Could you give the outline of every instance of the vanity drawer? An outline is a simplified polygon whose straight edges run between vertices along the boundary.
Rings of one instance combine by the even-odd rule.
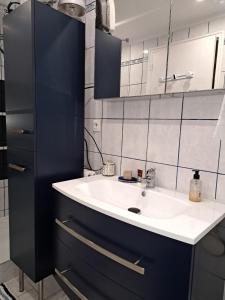
[[[33,126],[33,122],[34,122],[32,113],[22,113],[20,114],[7,114],[7,143],[8,147],[13,147],[26,150],[33,151],[34,149],[34,143]]]
[[[77,255],[83,258],[87,263],[105,276],[121,285],[125,288],[143,297],[150,292],[151,286],[151,280],[150,276],[154,261],[151,262],[140,255],[133,253],[122,248],[121,247],[110,242],[102,239],[73,221],[63,223],[56,218],[56,238],[60,240]]]
[[[139,300],[143,299],[117,284],[113,281],[109,279],[99,272],[85,261],[84,261],[82,256],[80,256],[77,252],[74,256],[75,251],[66,247],[62,241],[56,239],[55,250],[55,269],[56,275],[68,292],[71,299],[108,300],[106,299],[115,300]],[[85,298],[80,297],[74,293],[74,286]]]

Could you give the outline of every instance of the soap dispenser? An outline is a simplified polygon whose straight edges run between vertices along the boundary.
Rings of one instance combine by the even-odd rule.
[[[199,202],[201,201],[202,191],[202,183],[200,179],[200,177],[199,170],[193,170],[194,174],[193,178],[190,183],[190,189],[189,196],[189,200],[193,202]]]

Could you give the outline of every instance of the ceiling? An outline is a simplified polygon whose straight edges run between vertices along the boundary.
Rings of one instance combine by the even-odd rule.
[[[132,40],[139,40],[153,37],[162,36],[168,33],[169,16],[170,6],[170,0],[115,0],[116,12],[116,28],[114,35],[123,39],[128,38]],[[203,22],[207,20],[212,19],[225,14],[225,0],[173,0],[172,21],[172,29],[175,30],[184,28],[194,24]]]

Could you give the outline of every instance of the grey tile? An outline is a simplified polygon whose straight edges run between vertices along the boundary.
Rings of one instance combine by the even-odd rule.
[[[150,116],[151,118],[166,119],[179,119],[181,118],[182,104],[182,96],[174,97],[166,96],[158,98],[159,97],[152,97],[151,100],[151,105]]]
[[[85,27],[86,32],[85,33],[85,44],[86,48],[94,47],[95,45],[95,28],[96,16],[96,12],[97,11],[93,10],[92,11],[86,14]]]
[[[104,121],[103,119],[102,130],[102,149],[103,153],[107,154],[116,155],[121,155],[122,134],[122,119],[115,120],[105,119]]]
[[[219,152],[219,140],[213,136],[215,127],[216,125],[216,121],[183,121],[181,135],[180,154],[180,158],[179,165],[183,167],[193,168],[203,170],[216,172],[217,171]]]
[[[183,118],[188,119],[217,119],[219,116],[220,111],[222,102],[224,96],[220,94],[216,95],[209,95],[195,96],[191,96],[185,95],[184,100],[184,105]]]
[[[102,101],[100,100],[95,100],[94,97],[94,88],[89,88],[91,89],[85,89],[85,118],[93,118],[97,119],[102,117]]]
[[[124,62],[130,61],[131,57],[131,49],[130,45],[127,45],[123,44],[122,49],[122,54],[121,61]]]
[[[91,134],[94,138],[99,148],[101,149],[101,132],[94,132],[93,129],[93,119],[85,119],[85,126],[87,129]],[[93,140],[87,132],[85,130],[85,137],[87,141],[88,145],[88,147],[89,151],[93,151],[97,152],[98,151],[96,146]],[[101,120],[100,121],[101,123]]]
[[[129,120],[125,120],[124,122],[123,139],[123,147],[122,156],[144,160],[146,160],[147,141],[148,125],[148,121],[146,120],[137,120],[133,121]]]
[[[225,176],[223,175],[219,175],[218,179],[217,194],[217,201],[225,203]]]
[[[200,174],[202,182],[202,198],[204,199],[208,199],[212,200],[215,199],[216,179],[217,175],[212,173],[202,172]],[[184,193],[188,194],[190,190],[190,182],[193,177],[193,173],[192,170],[179,168],[178,171],[178,181],[177,190]]]
[[[130,88],[129,95],[130,97],[141,96],[141,93],[142,85],[140,84],[136,85],[131,85]]]
[[[131,60],[138,59],[143,57],[143,46],[144,48],[143,42],[139,43],[136,43],[131,45]]]
[[[0,180],[0,188],[3,188],[4,186],[4,180]]]
[[[126,172],[127,170],[132,171],[132,175],[133,177],[137,177],[137,171],[138,169],[143,170],[143,174],[145,174],[145,162],[143,161],[131,159],[125,158],[123,156],[122,160],[121,173],[122,177],[125,170]]]
[[[129,88],[130,90],[129,86],[121,86],[120,91],[120,97],[128,97],[129,95]]]
[[[122,86],[126,86],[130,84],[130,66],[125,66],[121,67],[121,80],[120,85]]]
[[[147,165],[146,169],[153,168],[157,169],[156,170],[156,185],[160,187],[168,189],[173,190],[176,188],[176,178],[177,168],[172,166],[165,165],[153,163],[148,162]]]
[[[124,112],[124,118],[130,118],[139,119],[148,118],[149,116],[149,104],[150,100],[148,99],[151,97],[142,97],[140,98],[136,98],[131,100],[127,100],[125,101]]]
[[[110,100],[108,99],[103,101],[103,118],[123,118],[123,100]]]
[[[142,82],[143,66],[143,64],[141,63],[137,64],[135,64],[130,66],[130,85],[137,84],[141,84]]]
[[[85,52],[85,85],[92,84],[94,84],[94,72],[95,66],[94,68],[95,54],[95,49],[93,48],[89,48],[91,49],[87,49]]]
[[[177,165],[178,155],[179,138],[180,130],[180,121],[176,120],[150,120],[149,130],[148,149],[148,161],[169,164],[173,165]]]

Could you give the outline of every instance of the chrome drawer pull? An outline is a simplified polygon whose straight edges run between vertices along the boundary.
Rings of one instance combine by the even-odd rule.
[[[65,283],[63,284],[66,284],[69,289],[74,292],[79,299],[84,300],[88,300],[87,296],[86,298],[73,284],[62,274],[65,274],[68,270],[61,272],[60,272],[56,269],[55,268],[55,272],[58,277]]]
[[[56,224],[58,225],[64,230],[72,236],[84,244],[95,250],[95,251],[120,264],[127,268],[140,274],[143,275],[145,274],[145,269],[137,265],[137,261],[136,263],[133,263],[127,260],[122,258],[111,252],[98,245],[84,237],[69,227],[65,225],[66,224],[62,222],[57,219],[55,219]]]
[[[15,171],[21,172],[25,172],[26,168],[18,165],[9,163],[8,166],[9,168]]]

